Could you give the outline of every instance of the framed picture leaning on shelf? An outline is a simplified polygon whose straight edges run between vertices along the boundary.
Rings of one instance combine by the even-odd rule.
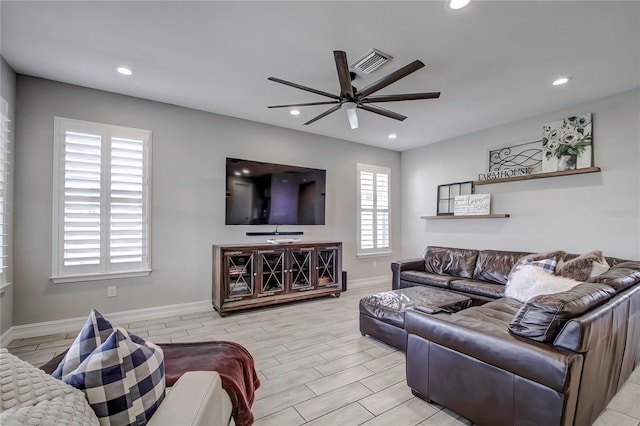
[[[592,130],[592,113],[577,115],[543,125],[543,155],[542,168],[543,172],[548,172],[570,170],[591,167],[593,166],[593,156],[592,145],[593,141]]]

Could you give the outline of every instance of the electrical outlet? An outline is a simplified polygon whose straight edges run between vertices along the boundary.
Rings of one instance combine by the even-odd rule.
[[[377,262],[375,261],[372,262],[373,268],[376,268],[377,266]]]
[[[116,297],[117,295],[116,286],[109,286],[108,289],[108,297]]]

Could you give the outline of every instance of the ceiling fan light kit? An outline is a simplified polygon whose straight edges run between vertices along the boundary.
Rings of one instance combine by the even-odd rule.
[[[346,110],[349,123],[352,130],[358,128],[358,120],[356,110],[356,106],[355,102],[345,102],[344,105]]]
[[[268,80],[330,98],[328,101],[268,106],[268,108],[289,108],[305,106],[328,105],[333,105],[332,107],[303,124],[308,125],[340,109],[344,104],[351,129],[356,129],[358,125],[356,109],[357,108],[401,121],[408,117],[372,104],[383,102],[393,102],[410,100],[433,99],[439,98],[440,92],[401,94],[371,96],[375,93],[425,66],[421,61],[416,60],[367,86],[360,91],[351,85],[356,73],[350,71],[345,51],[333,51],[340,88],[340,94],[336,95],[294,83],[274,77],[268,77]]]
[[[464,8],[466,6],[470,3],[470,0],[450,0],[449,2],[449,6],[450,8],[455,10]]]

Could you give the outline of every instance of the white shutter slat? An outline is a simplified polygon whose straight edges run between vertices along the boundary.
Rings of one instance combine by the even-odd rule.
[[[79,133],[66,130],[64,144],[64,214],[62,218],[63,224],[63,266],[94,265],[100,263],[100,238],[101,210],[100,206],[101,186],[101,151],[102,137],[98,134]]]
[[[113,138],[111,156],[111,194],[110,237],[110,263],[141,262],[144,255],[144,207],[141,201],[144,195],[143,177],[144,173],[143,162],[144,142],[142,140]]]
[[[10,136],[9,125],[10,121],[8,116],[9,112],[9,106],[5,99],[1,97],[0,102],[0,199],[0,285],[7,283],[7,273],[9,258],[11,238],[9,231],[11,224],[11,219],[8,213],[9,195],[9,188],[11,181],[11,177],[9,173],[9,134]]]

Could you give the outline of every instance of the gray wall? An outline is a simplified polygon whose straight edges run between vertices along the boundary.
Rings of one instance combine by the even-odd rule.
[[[10,133],[14,131],[15,125],[16,75],[3,58],[0,55],[0,95],[7,101],[9,108],[9,118],[10,120],[9,127]],[[0,291],[0,335],[10,329],[13,324],[13,285],[9,285]],[[8,252],[7,282],[12,284],[12,253]],[[10,145],[9,170],[9,175],[11,176],[11,165],[13,162],[11,157],[14,147]],[[15,142],[15,137],[10,139]],[[9,197],[10,202],[12,197]],[[11,192],[11,185],[9,189]]]
[[[541,251],[560,248],[576,254],[600,248],[607,255],[640,260],[640,90],[635,90],[562,110],[404,152],[401,156],[402,190],[402,257],[419,257],[427,244],[475,248]],[[593,112],[594,152],[594,165],[603,168],[601,173],[567,176],[478,186],[475,193],[492,193],[492,213],[510,213],[512,218],[504,219],[423,220],[420,215],[436,215],[436,185],[477,179],[478,174],[487,170],[487,149],[541,139],[542,124],[578,114]]]
[[[356,259],[356,162],[390,167],[392,171],[392,196],[394,200],[392,230],[394,248],[399,246],[400,224],[400,154],[396,152],[150,101],[19,75],[17,81],[17,125],[14,276],[15,280],[14,325],[85,316],[93,306],[102,312],[115,312],[211,299],[211,244],[261,242],[269,237],[246,237],[245,231],[274,230],[274,226],[225,226],[225,157],[233,157],[327,169],[326,226],[282,226],[280,230],[303,230],[303,240],[338,240],[343,242],[343,268],[349,272],[349,280],[388,275],[391,256],[377,259],[377,268],[373,268],[373,259]],[[59,116],[153,130],[152,242],[152,273],[150,277],[61,284],[51,284],[52,190],[53,116]],[[106,298],[109,285],[117,285],[117,298]]]

